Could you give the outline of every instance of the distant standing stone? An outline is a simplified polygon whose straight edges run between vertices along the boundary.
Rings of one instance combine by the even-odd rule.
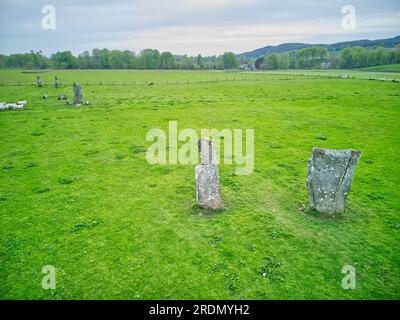
[[[223,203],[220,193],[219,177],[218,168],[214,147],[211,140],[203,138],[199,142],[199,149],[201,161],[201,164],[195,167],[196,198],[196,199],[199,206],[203,208],[217,210],[225,209]]]
[[[75,106],[83,104],[82,103],[82,101],[83,95],[81,87],[80,87],[75,81],[73,85],[74,99],[74,104]]]
[[[358,161],[361,155],[361,151],[345,150],[338,150],[318,148],[314,148],[311,156],[308,162],[307,175],[307,185],[310,204],[313,209],[323,213],[343,213],[345,208],[345,202],[351,188],[353,177]]]
[[[37,83],[38,87],[42,87],[43,83],[42,84],[42,79],[39,77],[41,76],[37,76]]]
[[[57,76],[55,76],[55,87],[59,87],[61,84],[61,83]]]

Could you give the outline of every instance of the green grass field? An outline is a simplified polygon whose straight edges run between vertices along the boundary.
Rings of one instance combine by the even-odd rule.
[[[373,71],[390,72],[400,72],[400,64],[388,64],[390,65],[385,65],[370,67],[362,69],[368,71]]]
[[[400,83],[337,78],[338,71],[331,71],[332,77],[303,76],[296,72],[276,73],[123,71],[98,71],[62,71],[41,73],[45,84],[51,84],[55,74],[64,82],[63,88],[26,86],[0,86],[0,101],[29,100],[24,111],[0,111],[1,154],[0,167],[0,298],[8,299],[400,299],[400,177],[399,173],[400,147]],[[177,120],[179,129],[226,128],[253,128],[255,132],[255,170],[250,176],[235,176],[235,165],[220,165],[221,190],[226,209],[220,213],[208,216],[195,206],[194,165],[148,165],[144,150],[151,144],[145,141],[146,133],[153,128],[167,129],[169,120]],[[309,209],[306,186],[306,164],[314,146],[343,149],[358,149],[363,152],[344,214],[334,217],[316,213]],[[91,101],[91,107],[69,108],[55,98],[62,92],[72,97],[72,80],[82,84],[84,98]],[[1,70],[0,77],[1,84],[34,83],[36,74],[12,70]],[[42,290],[42,268],[50,264],[57,269],[57,289]],[[356,267],[356,290],[344,290],[341,285],[343,265]],[[50,97],[46,100],[41,99],[44,92]],[[298,210],[305,204],[305,211]]]

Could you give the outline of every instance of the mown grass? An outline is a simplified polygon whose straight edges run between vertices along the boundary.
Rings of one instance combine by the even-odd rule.
[[[347,79],[298,77],[285,79],[272,75],[260,81],[228,81],[181,84],[160,84],[166,80],[170,82],[231,77],[241,78],[242,74],[215,72],[61,71],[42,75],[49,82],[56,73],[62,81],[82,83],[85,99],[90,99],[92,106],[80,108],[67,107],[55,98],[60,92],[72,96],[72,86],[45,89],[50,99],[42,100],[43,89],[29,86],[0,86],[0,101],[29,100],[25,110],[0,112],[1,153],[0,168],[0,298],[5,299],[232,299],[398,299],[400,295],[400,263],[399,142],[399,83]],[[167,130],[169,120],[177,120],[179,129],[224,128],[253,128],[255,132],[255,171],[249,176],[234,176],[235,166],[221,164],[221,190],[226,209],[218,214],[206,214],[194,204],[194,165],[148,165],[144,150],[150,143],[145,141],[146,134],[152,127]],[[306,163],[314,146],[359,149],[363,152],[344,214],[333,217],[312,212],[308,207],[306,187]],[[43,265],[54,265],[57,271],[57,290],[43,290],[41,285]],[[353,265],[358,273],[356,290],[344,290],[341,286],[343,265]],[[84,85],[90,80],[151,81],[156,85],[116,86]],[[30,81],[35,75],[12,71],[0,71],[1,81]]]

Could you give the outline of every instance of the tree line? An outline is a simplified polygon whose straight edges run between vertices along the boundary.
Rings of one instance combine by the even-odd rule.
[[[373,49],[365,49],[364,47],[356,46],[343,49],[339,52],[328,52],[327,48],[317,46],[304,48],[304,49],[282,53],[274,53],[258,58],[255,62],[255,67],[258,69],[275,70],[280,69],[317,69],[321,68],[321,63],[329,63],[329,68],[334,68],[347,69],[367,67],[380,65],[400,63],[400,44],[393,49],[387,49],[380,47]]]
[[[252,69],[252,68],[269,70],[288,69],[318,69],[322,67],[321,63],[329,63],[329,68],[337,68],[346,69],[367,67],[388,64],[400,63],[400,44],[391,50],[380,47],[373,49],[368,49],[359,46],[349,47],[337,52],[330,52],[324,47],[315,46],[282,53],[274,53],[255,59],[246,58],[242,56],[237,56],[231,52],[227,52],[222,55],[204,57],[200,56],[174,55],[170,52],[162,52],[152,49],[146,49],[137,54],[131,51],[100,49],[94,49],[90,52],[86,51],[75,57],[71,51],[56,52],[47,58],[41,51],[21,54],[0,55],[0,68],[44,69],[48,68],[59,69],[185,69],[189,70],[198,69],[236,69],[240,66],[244,68]]]
[[[340,54],[338,65],[339,68],[355,68],[376,66],[380,65],[400,63],[400,45],[397,45],[394,49],[390,50],[385,50],[382,46],[372,50],[366,50],[365,48],[357,46],[343,49]]]
[[[90,52],[86,51],[75,57],[71,51],[56,52],[49,57],[44,56],[41,51],[21,54],[0,55],[0,68],[7,68],[46,69],[46,68],[63,69],[234,69],[239,67],[239,61],[235,54],[231,52],[227,52],[220,56],[203,57],[200,55],[193,57],[185,55],[180,56],[174,55],[170,52],[162,52],[152,49],[146,49],[142,51],[137,56],[133,51],[128,51],[101,49],[94,49]]]

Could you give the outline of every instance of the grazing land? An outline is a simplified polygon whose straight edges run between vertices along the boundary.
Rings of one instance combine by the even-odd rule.
[[[35,71],[0,70],[0,101],[29,100],[23,111],[0,111],[0,298],[7,299],[400,299],[400,104],[400,82],[368,80],[368,78],[400,79],[400,74],[359,71],[231,72],[194,71],[117,71],[105,70],[40,72],[45,87],[35,87]],[[255,129],[255,170],[250,176],[235,176],[235,165],[220,164],[221,191],[225,206],[224,212],[210,215],[195,206],[194,165],[150,165],[146,160],[146,133],[153,128],[160,128],[167,132],[170,120],[178,121],[178,129],[192,128],[199,132],[203,128]],[[339,149],[356,149],[362,152],[344,214],[333,216],[317,213],[309,208],[306,186],[306,165],[314,146]],[[61,92],[72,98],[72,83],[75,79],[82,86],[84,97],[92,104],[88,107],[69,107],[56,98]],[[57,271],[57,290],[42,290],[42,270],[44,265],[54,265]],[[356,290],[343,290],[341,269],[345,264],[356,267]],[[61,89],[52,86],[55,74],[62,81]],[[351,74],[351,79],[339,79],[338,75],[344,72]]]
[[[371,71],[390,72],[400,72],[400,64],[390,64],[388,65],[384,65],[371,67],[365,68],[362,70]]]

